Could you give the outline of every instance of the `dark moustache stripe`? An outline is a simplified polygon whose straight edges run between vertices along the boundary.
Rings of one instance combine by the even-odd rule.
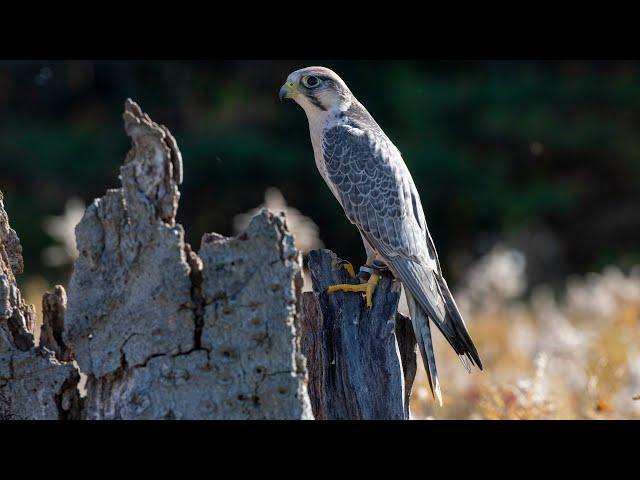
[[[328,109],[312,94],[306,94],[307,98],[309,99],[311,103],[321,110],[325,111]]]

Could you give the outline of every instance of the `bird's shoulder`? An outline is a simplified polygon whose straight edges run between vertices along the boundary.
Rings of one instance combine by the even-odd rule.
[[[360,200],[358,193],[366,195],[373,194],[377,197],[384,191],[390,196],[398,195],[397,189],[401,188],[404,170],[402,161],[399,154],[390,142],[372,132],[349,123],[331,126],[324,133],[322,144],[322,151],[326,171],[330,180],[335,184],[345,193],[353,191],[356,196],[355,200]]]
[[[368,143],[373,145],[391,143],[381,128],[365,108],[355,99],[347,110],[338,112],[327,117],[323,134],[328,136],[329,140],[339,138],[343,140],[346,138],[364,143]]]
[[[331,125],[324,129],[322,137],[322,152],[328,173],[336,173],[341,170],[345,173],[350,169],[363,170],[377,176],[393,176],[405,167],[400,152],[380,129],[375,129],[366,124],[357,122],[350,118],[346,118]]]

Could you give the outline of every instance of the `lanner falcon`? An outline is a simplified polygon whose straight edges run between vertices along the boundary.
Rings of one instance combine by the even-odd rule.
[[[427,373],[432,393],[441,406],[442,402],[430,329],[429,318],[433,321],[459,356],[464,366],[469,370],[467,360],[482,370],[481,361],[442,273],[435,247],[427,227],[421,201],[410,173],[398,150],[363,106],[353,95],[342,79],[335,72],[323,67],[308,67],[291,73],[279,93],[280,99],[291,98],[303,108],[307,116],[316,165],[320,173],[344,210],[347,217],[360,231],[367,254],[367,261],[360,271],[370,273],[368,280],[360,284],[342,284],[329,287],[328,291],[361,292],[365,294],[367,306],[371,308],[373,294],[382,269],[388,268],[404,287],[413,327]],[[344,264],[351,276],[356,277],[351,264]]]

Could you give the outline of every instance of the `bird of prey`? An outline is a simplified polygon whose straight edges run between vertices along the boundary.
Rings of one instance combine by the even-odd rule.
[[[316,165],[321,175],[342,207],[347,217],[359,229],[367,254],[367,262],[359,271],[370,274],[368,280],[358,284],[342,284],[329,287],[328,291],[359,292],[365,294],[367,306],[372,307],[373,294],[382,270],[387,269],[401,282],[404,288],[415,334],[424,363],[433,396],[441,406],[442,401],[430,329],[429,318],[436,325],[458,355],[466,369],[470,369],[468,362],[482,369],[480,358],[442,273],[435,247],[427,226],[419,195],[409,171],[399,151],[364,107],[354,96],[341,78],[332,70],[322,67],[308,67],[291,73],[279,92],[280,99],[291,98],[302,107],[307,116]],[[348,262],[345,267],[352,277],[357,276]]]

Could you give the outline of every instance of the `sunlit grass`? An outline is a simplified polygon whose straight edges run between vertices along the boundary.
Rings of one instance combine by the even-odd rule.
[[[572,278],[566,294],[561,301],[556,301],[548,288],[535,290],[529,299],[514,301],[497,296],[484,304],[469,304],[463,313],[484,363],[485,371],[467,374],[446,342],[438,332],[435,346],[445,405],[441,408],[434,403],[421,365],[414,386],[411,405],[413,418],[459,419],[640,419],[640,271],[637,267],[627,276],[615,267],[608,267],[600,274],[590,274],[583,278]],[[463,300],[468,292],[461,292]]]

